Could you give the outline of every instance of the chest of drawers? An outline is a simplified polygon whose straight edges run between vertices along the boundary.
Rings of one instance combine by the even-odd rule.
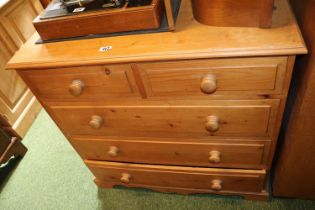
[[[201,25],[193,20],[189,1],[183,1],[175,33],[150,34],[34,45],[35,35],[15,56],[9,63],[8,68],[15,69],[34,93],[94,175],[96,184],[102,187],[112,187],[116,185],[131,187],[142,187],[164,192],[234,194],[257,199],[266,199],[268,195],[267,183],[291,78],[295,55],[307,52],[296,24],[286,1],[278,0],[274,20],[274,25],[271,29],[243,28],[220,28]],[[99,47],[111,45],[113,50],[106,52],[99,52]]]

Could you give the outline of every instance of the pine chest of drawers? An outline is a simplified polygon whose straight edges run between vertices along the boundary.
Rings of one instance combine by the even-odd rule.
[[[82,158],[95,177],[95,183],[102,187],[112,187],[116,185],[131,187],[142,187],[164,192],[234,194],[257,199],[266,199],[268,195],[268,179],[292,74],[295,55],[307,52],[297,26],[286,1],[278,0],[272,29],[211,27],[202,25],[193,20],[189,1],[183,1],[175,33],[147,34],[64,42],[36,45],[32,43],[39,37],[35,35],[10,61],[8,68],[16,70],[33,92]],[[111,46],[112,50],[103,52],[98,49],[105,46]]]

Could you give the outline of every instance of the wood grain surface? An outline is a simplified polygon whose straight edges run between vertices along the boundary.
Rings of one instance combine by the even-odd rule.
[[[109,183],[113,185],[117,185],[136,186],[140,187],[147,186],[159,186],[173,188],[185,188],[209,190],[217,191],[217,189],[212,189],[212,184],[213,180],[220,180],[222,183],[222,189],[218,191],[239,191],[261,192],[263,189],[263,180],[265,176],[265,170],[248,170],[226,169],[220,169],[189,167],[167,166],[151,165],[131,164],[110,162],[92,161],[84,161],[98,180]],[[121,182],[121,177],[123,173],[131,175],[128,183]]]
[[[241,0],[237,1],[229,0],[192,0],[192,4],[194,13],[194,17],[200,22],[204,24],[215,26],[222,26],[245,27],[256,27],[269,28],[272,23],[272,19],[274,0]]]
[[[84,159],[95,160],[100,160],[120,162],[127,162],[153,164],[174,165],[229,168],[237,168],[260,169],[266,168],[266,163],[263,158],[268,152],[269,141],[257,141],[253,140],[241,141],[236,140],[232,141],[218,140],[215,143],[215,140],[201,141],[197,139],[188,140],[184,142],[177,139],[173,139],[168,141],[159,141],[158,138],[154,141],[148,139],[143,141],[130,138],[120,138],[123,140],[116,140],[109,138],[104,138],[101,140],[93,137],[87,138],[77,137],[79,138],[72,138],[71,142],[74,147]]]
[[[315,172],[315,160],[314,156],[315,150],[315,114],[314,110],[315,102],[315,41],[315,31],[313,19],[315,18],[315,1],[309,0],[291,0],[292,5],[295,12],[303,34],[310,51],[309,55],[298,58],[295,70],[295,76],[293,80],[293,86],[289,100],[289,110],[292,112],[286,116],[287,122],[286,129],[282,131],[281,139],[282,147],[279,147],[279,159],[277,162],[275,170],[275,178],[273,184],[273,194],[279,196],[296,197],[306,199],[315,199],[315,184],[314,180]]]
[[[127,8],[126,6],[110,10],[101,10],[91,11],[84,13],[59,17],[56,18],[42,19],[38,16],[34,21],[34,25],[42,40],[46,40],[75,37],[80,36],[84,36],[92,34],[101,34],[118,32],[151,29],[155,29],[160,27],[161,20],[163,12],[163,0],[153,0],[150,5],[139,7],[135,7]]]
[[[168,98],[193,96],[208,99],[212,96],[228,95],[257,94],[263,95],[272,94],[278,94],[282,92],[284,79],[285,76],[287,57],[267,57],[265,58],[217,59],[208,59],[167,62],[143,63],[138,64],[137,66],[143,79],[144,86],[148,97],[168,97]],[[215,90],[210,93],[204,93],[201,89],[202,79],[210,75],[215,78],[216,82]]]
[[[128,65],[109,65],[107,66],[99,66],[77,67],[58,69],[52,69],[34,72],[32,71],[24,71],[20,74],[28,84],[31,84],[35,91],[42,99],[49,100],[76,100],[74,101],[102,100],[112,98],[124,98],[129,97],[140,98],[131,67]],[[76,95],[72,94],[70,89],[72,83],[76,80],[81,81],[83,86],[80,94]]]
[[[269,29],[207,26],[200,24],[193,19],[189,0],[183,0],[175,32],[136,35],[34,45],[35,36],[17,53],[8,66],[16,69],[75,148],[96,176],[96,183],[102,187],[111,187],[116,184],[131,187],[143,187],[165,192],[237,194],[256,199],[266,199],[268,195],[268,176],[271,167],[290,83],[296,54],[307,52],[298,28],[289,6],[285,0],[276,0],[277,9],[273,17],[273,26]],[[98,50],[105,46],[112,46],[111,50],[102,53]],[[125,164],[126,160],[135,164]],[[227,170],[220,167],[232,167]],[[112,163],[106,160],[119,162]]]
[[[253,101],[227,101],[210,101],[204,106],[144,106],[146,105],[138,106],[81,106],[77,105],[59,106],[51,106],[50,108],[56,117],[60,126],[68,133],[72,135],[91,135],[120,136],[167,137],[171,136],[176,137],[197,137],[224,136],[245,136],[272,137],[274,132],[273,127],[276,121],[277,112],[279,100]],[[219,119],[219,129],[212,132],[206,129],[207,119],[208,116],[217,116]],[[103,120],[96,130],[90,123],[94,116],[98,116]]]
[[[286,0],[276,0],[277,9],[274,14],[273,19],[273,24],[271,29],[246,28],[230,28],[205,26],[195,21],[192,16],[191,6],[189,0],[183,0],[176,26],[175,32],[135,35],[73,41],[34,45],[34,42],[39,38],[36,34],[11,60],[6,68],[11,69],[37,69],[69,66],[103,64],[114,63],[165,60],[176,60],[203,58],[240,56],[287,55],[303,54],[307,52],[302,38]],[[112,50],[105,52],[100,52],[99,49],[105,46],[112,46]]]
[[[6,118],[19,135],[24,136],[41,107],[31,92],[18,74],[14,71],[6,71],[5,68],[8,62],[23,43],[33,35],[35,31],[32,22],[33,18],[35,18],[42,9],[40,2],[37,0],[17,0],[8,2],[0,8],[0,114]]]

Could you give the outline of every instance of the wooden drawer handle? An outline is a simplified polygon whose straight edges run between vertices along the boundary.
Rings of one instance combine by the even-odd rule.
[[[207,130],[207,131],[211,132],[215,132],[219,130],[220,126],[219,119],[219,117],[215,116],[208,116],[206,119],[206,126],[205,126]]]
[[[73,80],[69,86],[69,90],[70,94],[74,96],[78,96],[81,95],[82,92],[85,86],[84,82],[78,79],[74,80]]]
[[[121,182],[126,184],[130,183],[131,175],[127,173],[122,173],[121,179],[120,180]]]
[[[214,163],[220,163],[221,159],[221,153],[218,151],[210,151],[209,156],[210,154],[209,158],[209,162]]]
[[[119,152],[119,148],[115,146],[110,146],[109,148],[108,155],[112,157],[116,157],[117,156]]]
[[[212,179],[211,185],[211,189],[216,191],[220,191],[222,188],[222,181],[218,179],[214,179],[213,181]]]
[[[90,123],[89,121],[89,125],[93,128],[96,129],[100,128],[103,123],[103,119],[102,117],[97,115],[93,115],[91,118]]]
[[[215,92],[217,88],[217,80],[215,76],[210,74],[202,78],[200,86],[201,91],[206,94],[210,94]]]

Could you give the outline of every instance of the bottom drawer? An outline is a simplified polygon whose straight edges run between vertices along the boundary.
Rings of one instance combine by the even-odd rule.
[[[98,181],[110,185],[124,185],[132,187],[158,187],[190,189],[228,192],[233,191],[242,192],[240,191],[249,192],[261,192],[263,189],[266,170],[247,170],[225,169],[204,168],[186,167],[151,165],[131,164],[111,162],[95,161],[90,161],[86,160],[85,162],[95,176]]]

